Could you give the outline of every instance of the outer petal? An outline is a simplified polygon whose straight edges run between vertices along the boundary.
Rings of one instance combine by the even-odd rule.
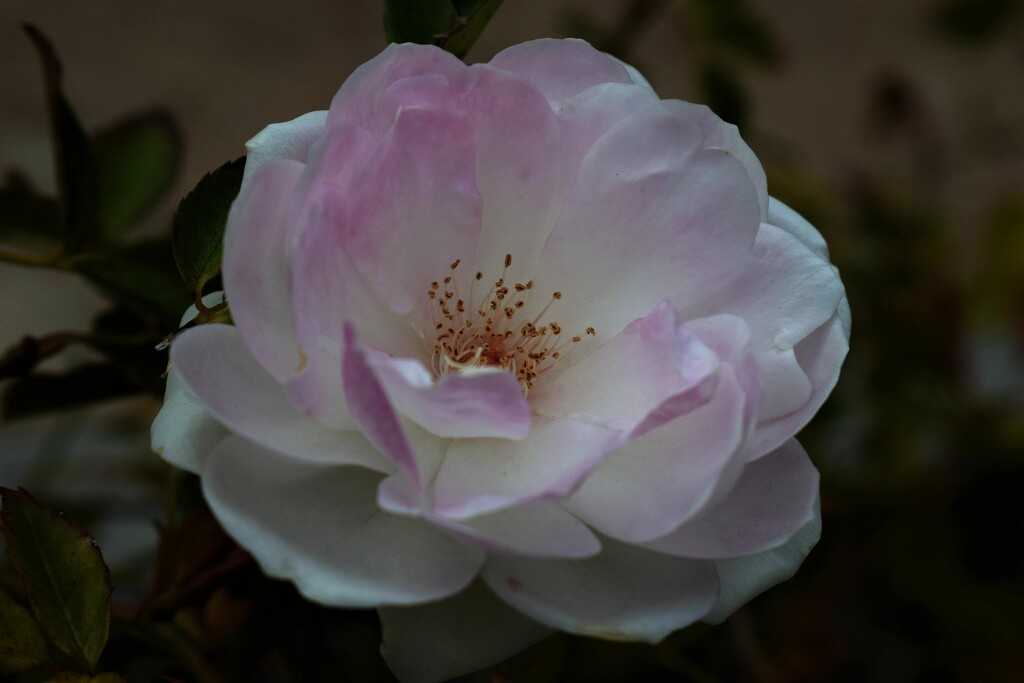
[[[738,609],[756,596],[793,576],[820,537],[821,529],[820,501],[815,501],[813,518],[782,546],[750,556],[727,560],[720,560],[715,563],[721,586],[720,597],[715,606],[703,620],[712,624],[722,623]]]
[[[448,451],[435,482],[435,510],[438,514],[456,519],[464,519],[529,502],[563,496],[574,488],[597,464],[609,452],[621,444],[624,437],[619,432],[569,417],[551,421],[535,420],[535,426],[529,437],[522,441],[487,439],[459,439],[454,441]]]
[[[787,205],[776,198],[770,197],[768,205],[769,213],[766,222],[781,228],[798,239],[809,249],[823,260],[828,260],[829,256],[827,245],[824,239],[818,231],[802,216]]]
[[[468,540],[491,552],[538,557],[580,558],[596,555],[601,549],[601,543],[590,529],[555,502],[542,502],[512,507],[461,521],[454,520],[434,513],[401,474],[394,474],[384,480],[378,491],[378,503],[383,509],[402,515],[421,516],[459,536]]]
[[[285,455],[302,460],[340,464],[356,464],[386,472],[391,471],[391,465],[355,432],[333,431],[300,413],[289,403],[281,386],[259,365],[248,351],[237,329],[227,325],[209,324],[187,331],[175,340],[171,348],[171,360],[187,386],[220,422],[234,432]]]
[[[323,133],[327,118],[328,111],[315,111],[303,115],[291,121],[269,125],[246,143],[247,153],[243,178],[243,187],[248,183],[256,170],[268,162],[279,159],[287,159],[306,163],[309,150],[318,137]]]
[[[517,506],[457,523],[448,520],[444,523],[455,532],[481,544],[491,553],[507,554],[530,557],[565,558],[581,558],[595,556],[601,549],[601,543],[591,530],[571,514],[553,502],[542,502],[529,505]]]
[[[482,582],[474,582],[464,591],[443,601],[420,606],[396,608],[383,608],[379,610],[383,633],[382,655],[397,677],[404,683],[435,683],[476,671],[503,661],[552,633],[551,629],[525,617],[500,600]]]
[[[153,423],[151,431],[151,448],[172,465],[197,474],[201,472],[206,457],[212,450],[229,432],[211,414],[206,408],[187,388],[176,369],[172,368],[168,375],[164,403]]]
[[[216,444],[229,433],[182,381],[178,370],[170,364],[166,385],[164,402],[151,427],[151,449],[165,460],[175,466],[197,474],[201,471],[206,457]],[[203,304],[209,307],[217,306],[224,302],[224,292],[214,292],[203,296]],[[181,318],[179,327],[183,327],[199,314],[195,305],[190,305]]]
[[[231,210],[225,234],[223,268],[223,279],[235,323],[254,356],[280,382],[297,371],[302,356],[295,333],[290,296],[290,242],[294,229],[288,209],[303,168],[302,164],[294,160],[282,159],[269,162],[250,174]]]
[[[384,137],[394,118],[394,101],[385,96],[387,88],[398,80],[425,75],[434,75],[444,78],[452,76],[466,69],[465,64],[451,54],[437,47],[411,44],[391,44],[377,56],[359,67],[350,75],[332,100],[327,125],[332,128],[345,123],[357,124],[378,137]]]
[[[837,382],[841,366],[849,348],[849,328],[843,324],[849,322],[849,309],[842,306],[833,317],[794,347],[794,356],[802,372],[812,387],[809,398],[799,409],[779,417],[759,423],[749,443],[748,458],[755,458],[769,452],[795,434],[807,424],[824,402]]]
[[[646,547],[669,554],[693,558],[722,559],[754,554],[782,545],[813,518],[819,479],[818,472],[796,440],[792,439],[770,454],[746,466],[736,487],[718,504],[664,537],[650,543]]]
[[[530,396],[532,406],[537,412],[556,418],[571,412],[596,416],[603,424],[613,424],[636,437],[707,402],[714,392],[717,380],[718,357],[681,325],[671,304],[663,302],[650,314],[631,323],[615,337],[574,365],[545,379]]]
[[[437,382],[421,363],[412,359],[398,359],[367,348],[366,356],[370,366],[376,374],[394,408],[436,435],[444,437],[492,437],[521,439],[529,434],[531,424],[530,407],[525,401],[518,383],[511,374],[502,370],[483,371],[475,374],[449,374]]]
[[[209,504],[226,531],[254,555],[267,575],[292,580],[307,598],[325,605],[355,607],[422,603],[452,595],[467,586],[485,559],[482,551],[454,539],[420,520],[390,515],[376,507],[376,490],[381,475],[361,468],[312,466],[281,458],[236,436],[222,442],[207,461],[202,477],[203,490]]]
[[[711,400],[700,408],[661,427],[609,455],[564,505],[581,519],[603,533],[628,542],[646,542],[665,535],[696,514],[714,499],[718,491],[730,489],[742,466],[742,455],[748,427],[745,409],[757,396],[746,391],[730,365],[722,365],[717,390]]]
[[[843,295],[843,287],[835,268],[806,247],[803,242],[784,230],[768,224],[762,224],[749,262],[739,278],[696,307],[692,312],[731,313],[743,317],[752,328],[751,350],[790,349],[829,319],[836,310]]]
[[[504,600],[524,614],[552,627],[565,631],[615,640],[640,640],[656,643],[673,631],[704,617],[715,603],[718,596],[718,582],[712,562],[672,557],[608,540],[601,555],[587,560],[538,560],[511,556],[489,558],[482,575],[488,586]]]
[[[550,101],[558,103],[592,86],[602,83],[629,83],[633,82],[622,63],[608,55],[597,50],[588,43],[577,39],[540,39],[519,44],[501,51],[489,61],[491,66],[523,76],[537,85]]]
[[[706,148],[697,122],[666,106],[657,114],[633,116],[613,127],[586,152],[573,190],[545,247],[536,279],[537,287],[561,290],[564,296],[560,307],[552,308],[551,317],[569,329],[595,327],[598,340],[610,338],[635,318],[651,310],[667,296],[677,307],[691,305],[736,276],[745,265],[757,231],[759,211],[755,189],[744,167],[732,155],[720,149]]]

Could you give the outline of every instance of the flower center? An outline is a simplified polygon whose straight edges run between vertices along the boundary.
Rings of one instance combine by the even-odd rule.
[[[583,335],[563,336],[563,328],[555,321],[541,322],[553,304],[562,299],[561,291],[554,291],[545,306],[531,319],[524,319],[529,297],[535,290],[534,281],[514,282],[507,278],[512,262],[512,254],[506,254],[501,276],[495,279],[485,294],[477,297],[474,292],[484,279],[483,271],[477,271],[471,280],[470,291],[464,299],[460,295],[456,279],[450,273],[440,281],[432,282],[427,292],[435,330],[431,366],[437,378],[454,371],[465,371],[481,367],[498,367],[512,373],[520,383],[525,396],[539,378],[549,371],[562,359],[568,356],[585,335],[595,336],[596,330],[588,326]],[[457,260],[449,266],[453,273],[460,266],[461,260]]]

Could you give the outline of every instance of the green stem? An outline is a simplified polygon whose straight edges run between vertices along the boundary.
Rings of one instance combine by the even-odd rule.
[[[9,250],[4,249],[0,249],[0,261],[28,267],[58,269],[67,269],[67,265],[64,263],[62,255],[58,254],[46,257]]]

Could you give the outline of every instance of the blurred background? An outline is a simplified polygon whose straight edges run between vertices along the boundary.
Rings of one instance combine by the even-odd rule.
[[[1024,681],[1024,150],[1024,1],[1001,0],[506,0],[467,59],[483,62],[508,45],[544,36],[579,36],[639,67],[662,96],[707,103],[723,118],[736,123],[767,169],[770,192],[804,213],[824,234],[847,287],[854,317],[852,348],[836,392],[800,438],[822,473],[823,538],[795,579],[758,598],[721,627],[693,626],[652,647],[556,636],[469,681]],[[377,652],[379,634],[374,613],[327,610],[301,601],[290,586],[264,579],[195,508],[196,482],[171,472],[148,449],[148,426],[158,408],[162,359],[148,343],[173,330],[189,295],[179,283],[152,285],[161,308],[109,296],[114,285],[75,273],[0,262],[0,348],[24,352],[30,334],[33,360],[1,375],[0,486],[24,486],[39,499],[66,511],[96,535],[114,577],[115,631],[105,661],[132,681],[148,681],[155,671],[182,681],[390,681]],[[64,65],[64,91],[88,132],[153,109],[169,141],[167,192],[133,229],[130,241],[155,245],[168,236],[175,204],[204,174],[244,153],[243,143],[267,124],[326,107],[345,76],[385,45],[377,0],[269,1],[3,0],[0,11],[0,185],[57,191],[42,71],[20,22],[30,21],[51,39]],[[170,554],[209,573],[187,592],[153,588],[157,542]],[[181,637],[133,632],[127,617],[140,603]],[[114,392],[87,390],[114,381]],[[57,394],[64,410],[51,412]]]

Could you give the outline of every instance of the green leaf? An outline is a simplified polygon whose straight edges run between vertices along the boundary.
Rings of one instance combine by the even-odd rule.
[[[135,225],[169,191],[180,165],[181,138],[177,125],[166,111],[153,110],[134,115],[97,133],[94,139],[99,200],[99,223],[103,234],[108,237],[114,237]]]
[[[84,365],[62,374],[42,373],[29,375],[15,380],[6,385],[0,404],[0,417],[11,420],[76,408],[139,393],[143,387],[129,379],[121,369],[112,364],[90,364]]]
[[[461,59],[466,55],[475,43],[490,20],[501,5],[503,0],[456,0],[455,4],[458,16],[455,28],[448,35],[442,44],[443,48]]]
[[[457,19],[456,11],[451,0],[385,0],[383,18],[385,31],[388,41],[394,43],[410,42],[424,44],[436,44],[455,28]]]
[[[931,23],[938,32],[951,40],[966,46],[981,46],[994,40],[1006,29],[1012,26],[1015,15],[1024,9],[1024,4],[1016,0],[943,0],[932,8]]]
[[[742,130],[746,130],[749,111],[749,101],[742,86],[734,74],[725,65],[715,62],[709,61],[702,64],[699,73],[699,82],[704,95],[705,101],[714,112],[725,121],[735,124]]]
[[[229,210],[240,188],[245,162],[243,157],[225,164],[204,177],[181,202],[175,215],[172,241],[173,253],[181,277],[190,291],[199,299],[206,284],[220,272],[223,238]]]
[[[166,240],[156,240],[83,257],[74,263],[75,270],[96,285],[115,301],[144,316],[152,317],[159,315],[171,319],[170,326],[174,325],[191,301],[181,286],[170,245]]]
[[[29,23],[22,25],[38,52],[43,67],[53,140],[63,231],[63,243],[68,253],[73,253],[96,241],[98,234],[98,197],[95,161],[89,140],[61,89],[62,66],[51,43],[37,28]]]
[[[9,181],[6,187],[0,188],[0,239],[21,243],[27,242],[51,245],[60,241],[62,233],[59,203],[53,199],[36,194],[25,184]]]
[[[25,490],[0,489],[3,502],[0,511],[0,520],[9,558],[24,582],[30,605],[38,623],[54,644],[89,671],[94,673],[109,634],[111,589],[108,570],[93,538],[70,520],[36,501]]]
[[[76,672],[63,672],[47,680],[46,683],[125,683],[125,679],[118,674],[109,672],[103,673],[93,676]]]
[[[48,661],[49,657],[45,641],[38,627],[27,610],[15,601],[0,583],[0,675],[8,675],[28,670]]]

